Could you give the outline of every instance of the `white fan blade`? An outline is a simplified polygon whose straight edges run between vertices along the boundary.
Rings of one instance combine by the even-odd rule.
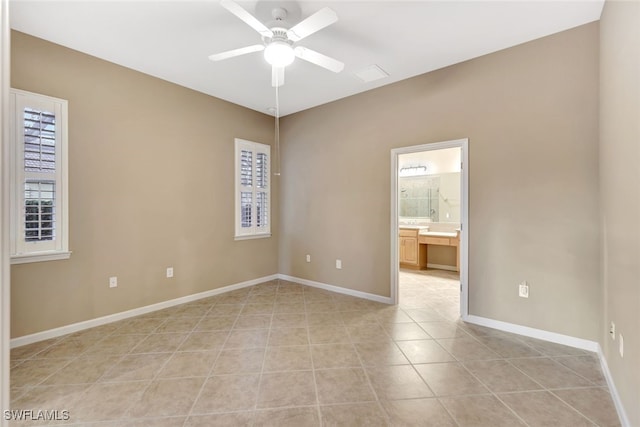
[[[232,0],[222,0],[220,3],[222,7],[223,7],[243,21],[254,29],[264,37],[272,37],[273,35],[272,31],[268,29],[265,25],[252,15]]]
[[[254,45],[232,50],[210,55],[209,59],[213,61],[219,61],[230,58],[250,53],[261,51],[265,49],[264,45]]]
[[[338,20],[337,14],[332,9],[325,7],[293,27],[287,31],[287,37],[292,41],[296,42],[334,23]]]
[[[304,60],[329,70],[337,73],[341,72],[344,68],[344,63],[332,58],[307,48],[301,46],[297,46],[294,50],[297,57]]]
[[[283,85],[284,84],[285,68],[283,67],[272,67],[272,86],[275,87],[279,87]]]

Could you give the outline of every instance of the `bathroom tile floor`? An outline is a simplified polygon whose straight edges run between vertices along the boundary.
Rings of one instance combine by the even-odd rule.
[[[580,350],[459,322],[458,318],[458,275],[449,272],[432,270],[420,272],[401,271],[400,305],[390,306],[283,281],[269,282],[38,343],[15,348],[11,354],[12,410],[31,410],[31,417],[56,415],[67,420],[12,421],[11,425],[140,426],[431,426],[614,426],[620,424],[595,354]]]

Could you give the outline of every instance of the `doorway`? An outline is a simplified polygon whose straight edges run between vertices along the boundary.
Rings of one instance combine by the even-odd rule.
[[[469,234],[468,215],[468,139],[455,140],[391,149],[391,286],[390,293],[393,304],[398,304],[400,300],[400,277],[408,281],[422,281],[421,277],[428,281],[433,276],[437,282],[440,278],[451,281],[458,273],[450,270],[459,270],[459,316],[464,320],[468,314],[468,238]],[[449,251],[449,260],[452,248],[444,248],[440,246],[456,246],[455,255],[456,260],[440,264],[427,256],[429,249]],[[457,153],[460,165],[452,164],[451,157],[446,154]],[[459,189],[459,201],[455,194],[447,193],[447,189],[453,189],[457,184]],[[444,160],[434,162],[435,158]],[[403,239],[402,233],[407,234]]]

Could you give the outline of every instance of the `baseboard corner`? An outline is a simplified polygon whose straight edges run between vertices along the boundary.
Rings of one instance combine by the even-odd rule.
[[[285,280],[304,285],[329,291],[351,296],[387,304],[392,304],[392,300],[391,297],[386,297],[342,287],[292,276],[283,274],[279,274],[278,276],[281,280]]]
[[[616,387],[611,373],[608,366],[604,352],[600,344],[598,344],[597,354],[600,362],[601,368],[611,394],[612,399],[620,420],[622,427],[631,427],[631,424]]]

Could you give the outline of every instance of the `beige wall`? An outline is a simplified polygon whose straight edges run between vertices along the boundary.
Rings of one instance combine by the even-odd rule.
[[[604,326],[601,330],[600,337],[606,359],[627,414],[631,426],[640,426],[640,328],[640,112],[640,8],[640,2],[606,1],[601,20],[600,103],[600,171],[603,255],[604,307]],[[624,358],[618,353],[619,335],[614,342],[607,333],[607,326],[611,321],[615,322],[617,332],[624,336]]]
[[[16,337],[277,273],[277,238],[234,242],[234,214],[233,147],[235,136],[269,144],[273,141],[272,118],[146,75],[16,32],[12,32],[12,87],[67,99],[69,103],[70,248],[73,252],[71,259],[12,266],[11,294],[12,336]],[[113,290],[108,287],[108,276],[118,276],[119,286]],[[277,217],[278,196],[277,189],[273,195],[273,217]],[[175,270],[175,278],[165,279],[165,269],[171,265]],[[277,226],[272,230],[277,237]]]
[[[388,297],[390,288],[390,150],[394,148],[469,137],[470,165],[470,244],[469,285],[471,314],[596,341],[601,329],[601,296],[599,280],[598,198],[598,22],[285,117],[283,121],[281,196],[280,273]],[[517,284],[524,280],[530,281],[530,299],[517,297]],[[343,259],[343,270],[334,269],[335,258]],[[312,254],[312,263],[305,263],[306,253]]]

